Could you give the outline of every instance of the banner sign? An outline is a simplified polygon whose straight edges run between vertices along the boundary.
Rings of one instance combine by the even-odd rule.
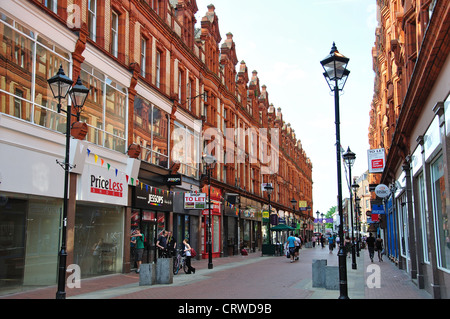
[[[368,150],[368,159],[369,173],[381,173],[384,171],[385,163],[385,150],[386,149],[383,148],[379,149],[372,149]]]
[[[145,188],[136,187],[134,188],[133,205],[134,207],[139,208],[151,210],[164,211],[173,211],[173,193],[165,190],[161,190],[154,188],[149,189]]]
[[[205,209],[207,208],[206,203],[206,199],[207,197],[205,193],[185,193],[184,196],[184,209]]]

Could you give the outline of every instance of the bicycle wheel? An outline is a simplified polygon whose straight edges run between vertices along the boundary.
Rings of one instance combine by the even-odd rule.
[[[181,261],[181,260],[180,256],[176,256],[178,257],[174,259],[173,264],[173,274],[175,275],[179,272]]]

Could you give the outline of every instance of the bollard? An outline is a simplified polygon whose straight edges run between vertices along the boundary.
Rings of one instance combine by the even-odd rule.
[[[157,260],[156,267],[156,283],[159,284],[172,284],[173,282],[173,259],[171,258],[160,258]]]
[[[149,264],[141,264],[140,268],[139,277],[139,286],[146,286],[155,284],[156,280],[156,277],[155,264],[153,263]]]
[[[313,260],[312,267],[312,287],[321,288],[325,288],[326,277],[325,270],[327,266],[327,260]]]
[[[339,290],[339,267],[337,266],[327,266],[325,270],[325,288],[328,290]]]

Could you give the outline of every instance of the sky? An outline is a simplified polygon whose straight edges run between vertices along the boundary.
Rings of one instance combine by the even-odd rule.
[[[270,102],[276,108],[280,107],[285,122],[290,123],[313,165],[313,212],[325,213],[333,206],[337,206],[337,176],[335,110],[334,97],[323,76],[324,70],[319,62],[328,55],[334,41],[340,53],[351,59],[347,67],[351,72],[343,92],[340,97],[340,129],[341,145],[346,151],[348,147],[356,154],[356,160],[352,170],[352,176],[359,176],[368,170],[367,151],[370,147],[368,141],[369,113],[374,90],[374,80],[375,76],[372,65],[372,48],[375,42],[376,16],[376,0],[285,0],[281,1],[263,0],[197,0],[198,11],[196,15],[197,23],[196,27],[200,27],[200,21],[207,11],[207,5],[213,4],[219,20],[219,28],[223,43],[229,31],[233,34],[238,61],[237,70],[241,61],[245,61],[250,75],[253,70],[257,71],[261,86],[266,84]],[[349,197],[347,182],[348,173],[342,165],[342,185],[343,197]]]

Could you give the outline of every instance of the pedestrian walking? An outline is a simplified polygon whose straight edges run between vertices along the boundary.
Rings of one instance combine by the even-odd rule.
[[[383,238],[382,240],[379,234],[378,237],[376,240],[375,245],[378,255],[379,262],[381,262],[383,261],[382,257],[383,251]]]
[[[299,251],[301,247],[301,241],[300,237],[297,236],[299,235],[295,236],[295,260],[299,260]]]
[[[323,236],[324,235],[320,235],[320,239],[321,247],[324,248],[324,244],[325,240]]]
[[[375,246],[375,239],[372,234],[373,233],[369,233],[369,237],[366,239],[366,243],[368,248],[369,254],[371,261],[372,263],[373,261]]]
[[[194,269],[191,265],[191,260],[192,256],[191,251],[191,247],[188,242],[188,239],[184,239],[183,242],[184,246],[184,250],[186,258],[186,260],[185,261],[188,268],[188,270],[187,274],[195,273],[195,267]]]
[[[294,236],[293,236],[291,232],[290,235],[287,239],[287,241],[286,243],[288,247],[291,261],[290,261],[291,263],[294,262],[295,258],[295,242],[296,240]]]
[[[328,239],[329,247],[329,253],[332,254],[334,246],[334,239],[332,235],[330,235]]]
[[[352,244],[349,236],[346,236],[344,243],[345,247],[345,250],[346,256],[350,257],[349,253],[351,250],[351,244]]]
[[[144,244],[145,236],[140,231],[140,229],[136,229],[134,233],[131,234],[131,241],[135,246],[136,258],[136,262],[137,266],[136,273],[140,273],[140,265],[142,264],[142,260],[144,249]]]

